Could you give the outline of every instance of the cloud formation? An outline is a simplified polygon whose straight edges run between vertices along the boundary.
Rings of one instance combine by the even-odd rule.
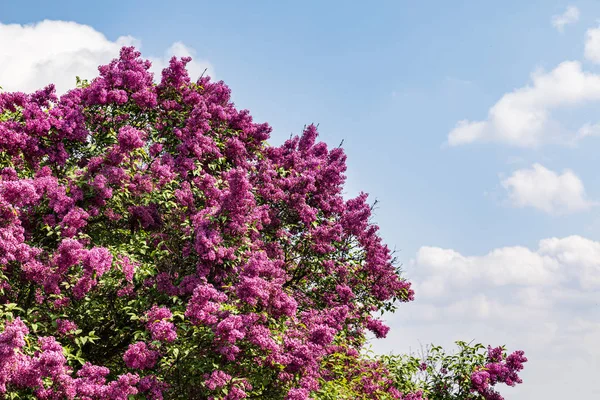
[[[535,163],[531,168],[517,170],[509,177],[501,181],[501,184],[508,193],[508,197],[513,207],[532,207],[550,214],[563,214],[586,210],[592,207],[595,203],[587,199],[583,182],[572,170],[565,170],[560,174],[548,169],[541,164]]]
[[[582,395],[590,396],[600,394],[600,390],[592,382],[600,360],[600,324],[598,317],[600,298],[600,242],[576,235],[561,238],[553,237],[541,240],[535,249],[519,246],[496,247],[483,255],[466,255],[456,250],[431,246],[421,247],[413,259],[405,266],[405,274],[414,284],[417,300],[404,306],[388,320],[393,328],[388,339],[373,342],[376,351],[384,353],[418,350],[419,344],[436,343],[451,348],[454,340],[469,340],[496,345],[505,343],[510,350],[523,349],[530,360],[523,374],[526,384],[519,387],[500,390],[509,398],[572,398]],[[579,385],[568,385],[571,379],[581,379]],[[404,343],[407,348],[399,347],[399,343]],[[566,383],[570,390],[563,388]]]
[[[563,14],[555,15],[553,16],[551,22],[554,27],[560,32],[564,32],[564,27],[569,24],[573,24],[579,20],[580,13],[578,8],[574,6],[568,6]]]
[[[142,42],[130,36],[122,36],[113,41],[108,40],[104,35],[91,27],[73,22],[44,20],[38,23],[25,25],[0,23],[0,86],[5,90],[31,92],[52,83],[56,84],[57,92],[62,93],[75,86],[75,76],[91,80],[98,74],[97,67],[108,62],[117,56],[121,47],[134,45],[140,50]],[[162,57],[146,57],[153,62],[152,70],[155,74],[155,80],[160,78],[160,71],[167,65],[171,56],[194,56],[194,51],[178,41],[168,48]],[[196,79],[208,67],[208,74],[212,76],[212,67],[208,62],[194,59],[187,67],[192,79]]]
[[[591,28],[586,31],[586,37],[584,50],[584,54],[585,58],[595,63],[600,63],[600,26],[595,28]]]
[[[459,289],[478,287],[479,289],[510,286],[521,288],[555,288],[568,283],[575,289],[587,290],[600,289],[600,243],[580,236],[575,235],[562,238],[550,238],[541,240],[536,251],[522,246],[510,246],[493,249],[483,256],[466,256],[452,249],[424,246],[419,249],[415,258],[411,261],[420,291],[425,291],[421,295],[430,299],[450,295]]]
[[[600,75],[582,70],[581,62],[576,61],[564,61],[550,72],[536,71],[531,76],[531,84],[505,94],[489,109],[487,119],[479,121],[461,120],[448,135],[448,143],[452,146],[462,145],[478,141],[497,142],[518,147],[535,147],[548,143],[570,144],[586,135],[569,132],[556,120],[552,116],[552,111],[566,107],[579,106],[600,101]]]

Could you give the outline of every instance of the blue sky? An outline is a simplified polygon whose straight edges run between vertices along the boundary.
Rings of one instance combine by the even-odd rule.
[[[597,204],[600,199],[600,176],[597,172],[598,128],[579,141],[574,139],[585,124],[597,124],[600,36],[594,36],[600,14],[598,1],[505,1],[501,2],[383,1],[225,2],[178,1],[176,6],[163,1],[43,2],[0,2],[0,85],[9,90],[15,84],[41,86],[48,79],[65,81],[65,69],[50,67],[16,80],[14,74],[27,61],[44,66],[53,57],[73,58],[71,71],[93,74],[95,70],[80,59],[88,57],[91,63],[107,62],[122,36],[135,37],[144,55],[162,63],[172,43],[181,42],[197,61],[230,86],[237,106],[250,109],[256,120],[269,122],[274,128],[271,143],[278,144],[310,122],[319,123],[321,138],[334,147],[343,140],[348,156],[348,196],[364,190],[380,201],[376,216],[386,242],[396,249],[409,277],[415,278],[418,300],[389,318],[393,335],[374,346],[379,351],[402,351],[433,341],[449,344],[454,338],[508,344],[513,348],[524,348],[531,357],[523,387],[504,392],[509,398],[528,399],[600,394],[591,384],[568,390],[565,382],[600,372],[600,352],[587,349],[600,348],[600,325],[597,290],[600,282],[600,219]],[[85,51],[88,41],[66,46],[88,36],[49,34],[58,24],[39,34],[40,29],[7,26],[39,23],[44,20],[76,22],[69,33],[86,26],[101,36],[90,36],[99,50]],[[476,138],[449,145],[449,134],[463,121],[488,121]],[[505,102],[511,106],[495,119],[487,119],[489,109],[507,94],[527,86]],[[523,110],[545,121],[537,128],[529,122],[510,128]],[[550,72],[566,61],[576,62],[585,74],[573,67],[556,76]],[[561,27],[551,21],[562,14],[566,19]],[[29,51],[28,40],[44,48]],[[570,373],[559,373],[557,365],[568,366]],[[531,76],[535,70],[541,78],[537,84]],[[536,137],[534,145],[527,144],[527,137]],[[463,276],[468,289],[455,277]],[[9,46],[19,37],[21,45]],[[568,5],[577,9],[566,14]]]

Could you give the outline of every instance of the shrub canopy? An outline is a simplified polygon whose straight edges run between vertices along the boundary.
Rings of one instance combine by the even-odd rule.
[[[0,315],[4,330],[0,335],[0,392],[11,398],[68,399],[204,399],[303,399],[352,394],[353,398],[420,398],[426,387],[408,387],[393,371],[400,363],[361,356],[367,332],[384,338],[389,328],[372,315],[378,311],[393,311],[398,303],[414,299],[410,284],[402,278],[370,218],[371,212],[365,193],[347,201],[342,197],[346,157],[343,150],[318,142],[314,124],[277,148],[267,144],[271,127],[253,122],[249,112],[235,110],[227,86],[204,77],[192,83],[184,67],[190,58],[172,59],[157,85],[148,71],[150,63],[128,46],[110,64],[99,67],[99,76],[90,82],[79,80],[76,88],[57,98],[52,85],[32,94],[0,92]],[[489,372],[478,388],[469,384],[475,395],[496,383]]]

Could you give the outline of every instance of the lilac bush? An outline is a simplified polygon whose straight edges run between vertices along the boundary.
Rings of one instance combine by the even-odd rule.
[[[378,235],[366,194],[345,201],[342,194],[346,168],[344,150],[318,142],[314,124],[276,148],[267,144],[271,127],[253,122],[248,111],[234,108],[227,85],[202,77],[193,83],[185,70],[190,58],[172,59],[156,85],[149,66],[132,47],[124,47],[119,58],[99,68],[99,76],[90,82],[78,78],[77,86],[59,98],[51,85],[32,94],[0,92],[0,393],[9,398],[68,399],[288,399],[329,398],[420,399],[425,392],[416,388],[403,388],[387,363],[361,354],[368,332],[383,338],[390,329],[372,315],[377,311],[394,311],[398,304],[414,299],[410,283],[401,277],[389,249]],[[474,392],[485,395],[496,382],[517,383],[519,355],[473,369],[470,384]]]
[[[486,347],[481,344],[471,345],[460,341],[456,343],[460,350],[453,354],[446,354],[440,346],[431,346],[426,349],[421,356],[407,355],[384,356],[380,358],[384,365],[393,377],[397,388],[406,392],[415,392],[420,391],[428,400],[465,399],[504,400],[495,387],[498,383],[502,383],[508,386],[514,386],[522,381],[518,374],[524,368],[523,363],[528,362],[523,351],[516,351],[508,355],[503,347]]]

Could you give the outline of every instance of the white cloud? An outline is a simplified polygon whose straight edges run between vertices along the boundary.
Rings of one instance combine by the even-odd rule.
[[[401,307],[388,321],[392,328],[387,339],[373,342],[375,350],[381,353],[394,352],[399,353],[418,348],[420,344],[435,343],[451,349],[453,340],[463,340],[495,345],[506,344],[508,350],[524,349],[529,360],[521,375],[524,380],[523,385],[500,390],[505,397],[517,400],[536,398],[553,399],[572,398],[572,394],[589,397],[600,392],[592,379],[600,362],[600,325],[598,318],[600,295],[600,242],[579,236],[542,239],[535,250],[519,246],[495,248],[484,255],[465,255],[455,250],[424,246],[406,266],[404,275],[415,284],[416,300]],[[579,383],[570,392],[564,389],[564,384],[577,377]]]
[[[60,94],[75,86],[75,76],[92,80],[98,74],[97,67],[108,62],[117,56],[121,47],[133,45],[139,49],[142,43],[130,36],[122,36],[113,41],[109,40],[101,33],[89,26],[72,22],[47,20],[29,25],[9,24],[0,24],[0,85],[5,90],[31,92],[54,82]],[[193,55],[193,51],[178,41],[168,49],[163,57],[149,57],[154,64],[155,80],[160,78],[160,69],[168,64],[169,58],[173,55],[181,56]],[[192,79],[196,79],[205,68],[209,68],[209,75],[212,75],[212,68],[207,62],[193,61],[187,66]]]
[[[583,71],[580,63],[576,61],[565,61],[549,72],[540,71],[534,72],[531,76],[532,84],[504,94],[500,100],[489,109],[487,119],[482,121],[475,121],[463,120],[458,122],[456,126],[448,135],[448,143],[453,146],[471,143],[477,141],[493,141],[520,147],[535,147],[548,142],[572,143],[573,139],[565,139],[565,131],[559,123],[552,118],[551,112],[556,109],[581,105],[600,100],[600,75]],[[570,136],[581,137],[574,134]]]
[[[511,176],[501,181],[501,185],[507,190],[509,199],[514,207],[532,207],[547,213],[556,214],[570,213],[585,210],[591,208],[595,203],[587,199],[583,183],[575,173],[569,170],[565,170],[560,174],[546,168],[540,164],[536,163],[529,169],[521,169],[514,171]]]
[[[584,52],[585,58],[595,63],[600,63],[600,26],[595,28],[591,28],[586,31],[586,38]]]
[[[553,238],[542,240],[539,245],[539,254],[549,257],[557,262],[566,269],[566,272],[574,278],[578,280],[579,284],[582,289],[600,289],[600,243],[580,236],[570,236],[563,239]]]
[[[426,279],[417,279],[417,293],[424,297],[432,299],[445,296],[455,290],[463,290],[469,287],[482,285],[493,287],[512,285],[521,286],[533,285],[538,286],[552,286],[560,279],[559,264],[556,259],[530,250],[524,247],[517,246],[494,249],[484,256],[465,256],[451,249],[424,246],[419,249],[413,264],[419,268],[414,272]]]
[[[560,32],[564,32],[565,25],[571,24],[577,22],[579,19],[580,13],[578,8],[574,6],[568,6],[563,14],[555,15],[553,16],[551,21],[553,26]]]
[[[549,238],[540,240],[535,250],[520,246],[512,246],[493,249],[483,256],[464,255],[455,250],[428,246],[421,247],[414,258],[407,264],[406,275],[413,282],[419,306],[427,308],[436,304],[438,317],[447,313],[460,314],[464,318],[477,319],[497,318],[507,320],[538,314],[558,312],[562,309],[584,309],[586,305],[597,304],[600,299],[600,242],[576,235],[560,238]],[[506,310],[512,310],[512,316],[505,314]],[[579,314],[573,318],[582,318]]]
[[[578,130],[574,140],[575,142],[586,137],[595,136],[600,136],[600,123],[593,124],[589,123],[587,123],[582,126]]]

